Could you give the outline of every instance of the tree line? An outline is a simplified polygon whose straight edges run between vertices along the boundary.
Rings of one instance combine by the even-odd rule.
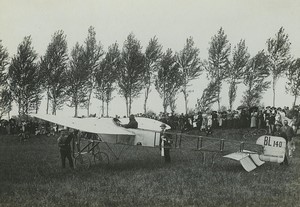
[[[163,100],[162,107],[165,113],[169,107],[173,113],[176,109],[177,94],[182,93],[184,98],[186,114],[188,110],[188,102],[189,96],[192,91],[190,85],[192,80],[198,79],[206,72],[209,83],[198,100],[196,106],[198,110],[209,108],[216,102],[220,110],[220,92],[224,81],[229,84],[229,106],[231,110],[236,98],[237,86],[242,83],[246,86],[241,102],[248,106],[259,105],[264,92],[271,86],[273,90],[273,106],[275,106],[276,83],[281,76],[286,76],[288,81],[286,87],[286,91],[294,96],[294,106],[300,91],[300,58],[294,59],[290,53],[291,43],[282,26],[273,38],[269,38],[266,42],[266,49],[258,52],[251,58],[245,40],[241,39],[233,48],[229,42],[227,36],[222,28],[210,39],[207,60],[201,60],[199,56],[200,51],[196,46],[192,37],[187,38],[182,50],[175,52],[170,48],[164,50],[157,37],[151,38],[144,51],[139,40],[131,32],[127,37],[121,49],[117,43],[111,44],[105,52],[101,42],[97,42],[95,29],[91,26],[88,30],[88,34],[83,44],[77,42],[69,54],[66,36],[61,29],[54,33],[44,55],[39,58],[33,47],[31,36],[26,36],[17,48],[17,53],[10,59],[6,48],[0,43],[0,111],[2,115],[11,111],[13,102],[17,103],[19,115],[27,114],[32,111],[38,112],[44,93],[47,101],[46,113],[54,114],[65,104],[74,108],[74,116],[78,115],[78,108],[85,108],[89,116],[92,94],[102,102],[102,116],[108,116],[109,105],[113,98],[112,94],[115,90],[125,99],[127,115],[131,114],[131,107],[134,100],[144,92],[144,114],[148,111],[147,101],[153,85]],[[271,76],[271,81],[266,80]]]

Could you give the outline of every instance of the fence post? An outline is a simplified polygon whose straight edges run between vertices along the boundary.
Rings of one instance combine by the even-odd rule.
[[[241,142],[240,145],[240,151],[241,153],[244,149],[244,142]]]
[[[197,142],[197,150],[198,150],[202,149],[203,145],[203,137],[199,136]]]
[[[179,148],[181,148],[181,144],[182,134],[180,132],[179,143]]]
[[[220,151],[223,151],[224,149],[224,139],[221,139],[220,142]]]

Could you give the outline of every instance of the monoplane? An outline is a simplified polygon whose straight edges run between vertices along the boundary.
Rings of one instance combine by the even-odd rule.
[[[111,148],[109,144],[114,144],[124,146],[160,147],[160,126],[162,122],[148,118],[136,117],[139,127],[138,129],[124,128],[120,125],[129,122],[127,118],[118,119],[112,118],[85,118],[63,117],[52,115],[31,114],[31,116],[62,126],[72,128],[80,131],[79,139],[73,144],[73,149],[77,149],[77,153],[74,153],[74,157],[76,166],[82,165],[88,167],[94,162],[109,163],[109,155],[101,149],[99,144],[104,143],[116,159],[120,157],[124,148],[118,153],[114,152]],[[181,133],[167,132],[171,135],[172,141],[171,149],[184,149],[198,151],[203,155],[203,162],[206,162],[206,154],[212,154],[212,163],[214,163],[214,158],[218,155],[227,158],[239,161],[245,170],[249,172],[260,166],[266,162],[271,162],[282,163],[286,156],[286,142],[284,138],[265,135],[258,138],[256,143],[252,143],[244,141],[229,140]],[[167,125],[167,130],[171,127]]]

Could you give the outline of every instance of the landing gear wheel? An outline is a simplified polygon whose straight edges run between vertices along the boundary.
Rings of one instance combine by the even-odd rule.
[[[109,157],[107,153],[103,152],[97,152],[94,156],[94,163],[97,164],[104,165],[108,165],[109,163]]]
[[[80,169],[85,169],[83,168],[87,169],[90,168],[91,164],[91,161],[89,153],[83,153],[85,154],[81,154],[76,157],[75,158],[75,168]]]

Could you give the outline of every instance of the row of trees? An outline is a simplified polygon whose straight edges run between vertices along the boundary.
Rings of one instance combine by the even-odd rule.
[[[208,61],[205,64],[210,82],[208,86],[204,91],[201,98],[198,101],[198,108],[208,107],[217,101],[220,110],[220,92],[223,81],[227,81],[229,85],[229,89],[228,93],[229,99],[229,106],[231,110],[236,97],[237,85],[243,82],[247,88],[242,97],[242,103],[248,106],[259,105],[263,94],[270,86],[272,83],[273,97],[273,106],[276,106],[275,98],[276,84],[280,76],[286,75],[288,82],[286,90],[295,97],[293,105],[295,105],[300,89],[299,80],[300,70],[299,59],[294,60],[291,56],[290,51],[290,44],[289,39],[283,28],[279,29],[274,38],[271,38],[266,41],[267,47],[266,51],[263,50],[258,52],[255,56],[251,58],[245,43],[245,40],[241,40],[233,49],[231,56],[231,46],[222,28],[218,32],[218,34],[212,37],[210,44]],[[268,76],[271,76],[272,81],[267,81]]]
[[[275,94],[276,82],[281,75],[285,74],[288,80],[287,89],[295,98],[295,103],[300,91],[300,59],[294,60],[290,54],[290,42],[282,27],[274,37],[267,40],[267,49],[258,52],[252,59],[246,46],[245,40],[241,40],[231,51],[231,46],[222,28],[212,37],[208,53],[208,60],[200,60],[199,50],[195,45],[192,37],[188,38],[182,50],[174,53],[169,47],[164,53],[161,45],[156,37],[151,38],[143,53],[141,44],[132,33],[128,35],[121,50],[117,43],[112,44],[105,53],[103,47],[96,39],[96,32],[92,26],[88,30],[88,35],[83,44],[76,43],[68,56],[66,36],[63,31],[55,31],[44,55],[40,59],[32,46],[32,41],[30,36],[25,37],[18,47],[17,54],[10,59],[7,51],[0,42],[0,80],[1,92],[0,109],[1,113],[9,113],[13,100],[18,104],[19,114],[26,114],[32,110],[38,111],[43,95],[46,94],[47,100],[47,114],[50,109],[53,114],[65,104],[74,108],[74,116],[78,115],[78,108],[86,108],[88,116],[91,99],[93,94],[102,102],[102,115],[108,115],[109,104],[113,98],[112,94],[115,89],[124,97],[127,111],[127,115],[131,114],[131,104],[144,90],[144,113],[147,113],[147,101],[153,84],[163,101],[163,108],[165,112],[169,106],[173,113],[176,108],[176,97],[181,91],[184,97],[186,113],[188,109],[188,99],[191,92],[190,85],[191,81],[198,78],[205,71],[210,82],[196,103],[199,109],[208,108],[217,102],[220,110],[220,93],[222,85],[225,81],[229,84],[229,106],[231,110],[236,97],[237,85],[243,83],[247,88],[243,96],[242,103],[250,106],[259,104],[263,92],[267,90],[272,82],[273,91],[273,105],[275,105]],[[271,82],[266,80],[271,75]]]

